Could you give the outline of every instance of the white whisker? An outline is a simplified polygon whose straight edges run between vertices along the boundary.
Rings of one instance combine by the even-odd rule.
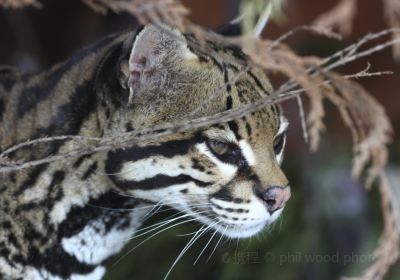
[[[174,267],[177,263],[191,246],[196,242],[205,231],[205,230],[202,229],[206,226],[203,225],[189,241],[187,244],[180,253],[171,266],[169,270],[166,275],[165,274],[164,280],[166,280]]]
[[[226,226],[224,231],[221,235],[221,236],[217,242],[213,250],[210,255],[206,261],[206,263],[208,263],[212,256],[218,246],[224,235],[228,227],[227,228]]]
[[[143,221],[149,218],[154,215],[154,214],[158,212],[157,211],[161,209],[161,208],[164,204],[162,200],[161,200],[156,204],[155,204],[153,208],[147,213],[142,217],[142,221]]]
[[[196,234],[198,231],[198,230],[195,231],[190,233],[182,234],[177,234],[176,236],[182,237],[184,236],[188,236]],[[205,228],[204,231],[208,231],[209,228],[215,224],[211,225],[210,225]]]
[[[148,226],[141,228],[135,231],[135,234],[139,233],[151,228],[156,227],[156,226],[167,222],[175,216],[182,214],[183,213],[177,212],[172,215],[171,215],[164,219],[154,224],[152,224]]]
[[[162,229],[148,237],[132,248],[126,253],[123,255],[110,266],[113,267],[119,263],[122,259],[128,255],[133,251],[139,247],[141,245],[155,236],[171,228],[175,227],[179,225],[193,221],[197,221],[199,219],[197,218],[191,218],[193,219],[186,220],[169,226],[169,227]],[[135,235],[134,239],[136,237]]]
[[[208,241],[205,246],[200,253],[194,262],[193,265],[197,265],[196,264],[208,246],[211,242],[215,235],[216,235],[217,231],[214,231],[214,232],[211,237]],[[218,224],[220,222],[215,222],[215,223],[211,225],[207,228],[206,229],[206,230]]]
[[[160,225],[147,231],[143,233],[143,232],[130,238],[123,240],[120,241],[123,242],[124,242],[135,239],[146,234],[166,225],[180,219],[190,216],[192,216],[192,214],[185,214],[183,215],[166,221]],[[176,224],[166,228],[167,229],[168,229],[176,225],[178,225],[185,222],[191,221],[198,220],[198,218],[192,218],[192,219],[179,223]],[[204,213],[208,211],[201,211],[203,212],[198,212],[200,213]],[[166,230],[164,229],[159,232]],[[160,232],[156,233],[157,234]],[[151,237],[154,235],[150,236]]]

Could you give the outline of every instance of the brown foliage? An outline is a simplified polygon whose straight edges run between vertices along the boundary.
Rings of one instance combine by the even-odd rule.
[[[321,15],[315,19],[314,24],[320,26],[328,28],[336,28],[338,32],[344,35],[350,35],[352,31],[354,18],[356,15],[357,4],[357,0],[341,0],[337,5],[327,12]],[[382,0],[384,11],[384,16],[389,27],[394,30],[400,28],[400,1],[396,0]],[[396,60],[400,60],[400,44],[398,44],[393,46],[393,55]],[[395,40],[400,38],[400,34],[397,32],[392,32],[392,39]]]
[[[316,25],[328,28],[331,27],[336,27],[341,34],[345,35],[349,35],[352,31],[352,21],[356,13],[356,0],[341,0],[333,9],[319,16],[314,22]]]
[[[0,6],[2,6],[6,8],[23,8],[27,6],[33,6],[37,8],[40,8],[41,6],[40,2],[39,2],[36,0],[0,0]]]
[[[383,0],[384,6],[385,17],[388,24],[391,28],[400,28],[400,1],[394,0]],[[400,59],[400,44],[396,44],[398,45],[393,46],[393,54],[395,59],[399,61]],[[392,36],[393,39],[400,39],[400,33],[393,33]]]
[[[145,24],[152,22],[153,23],[166,23],[170,25],[175,26],[183,30],[185,26],[186,17],[190,11],[177,0],[154,0],[150,1],[146,0],[116,0],[112,1],[106,0],[81,0],[95,11],[103,14],[107,13],[107,9],[116,13],[125,12],[132,14],[138,19],[140,23]]]

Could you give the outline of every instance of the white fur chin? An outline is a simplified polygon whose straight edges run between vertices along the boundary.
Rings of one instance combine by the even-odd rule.
[[[224,234],[226,237],[233,238],[248,238],[257,234],[262,231],[265,227],[267,223],[261,223],[259,224],[254,226],[248,227],[244,227],[230,228],[226,229],[222,228],[218,230],[219,232]]]

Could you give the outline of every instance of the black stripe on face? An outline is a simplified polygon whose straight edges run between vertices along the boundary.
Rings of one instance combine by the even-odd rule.
[[[234,200],[231,190],[226,186],[225,186],[223,187],[212,195],[212,197],[221,200],[227,201],[229,202]],[[216,207],[220,207],[218,206],[214,204]]]
[[[200,61],[209,61],[213,63],[219,70],[219,71],[223,73],[224,71],[223,65],[213,56],[202,51],[198,49],[192,48],[190,44],[188,46],[189,50],[197,56],[199,57]]]
[[[242,139],[242,138],[239,133],[239,127],[236,121],[234,120],[228,122],[228,125],[230,129],[235,135],[235,137],[236,137],[238,141]]]
[[[247,72],[251,78],[252,78],[259,88],[265,92],[266,94],[270,94],[271,93],[267,91],[261,83],[259,79],[249,70]]]
[[[240,60],[245,61],[247,62],[249,58],[248,57],[242,50],[239,46],[231,44],[229,45],[225,45],[223,48],[223,49],[225,52],[229,52],[236,58]]]
[[[279,130],[281,124],[281,120],[280,117],[282,113],[280,107],[278,105],[274,104],[272,104],[270,108],[273,113],[275,117],[276,125],[277,125],[276,129]]]
[[[168,187],[172,185],[183,184],[191,182],[195,183],[198,187],[205,187],[213,183],[208,182],[204,182],[196,179],[188,175],[169,176],[165,175],[158,175],[152,178],[139,181],[118,181],[117,184],[120,188],[121,187],[126,190],[131,190],[135,189],[148,190],[159,189]]]
[[[246,130],[249,137],[251,137],[252,131],[251,124],[250,126],[249,122],[246,122]]]
[[[226,108],[227,110],[232,109],[232,102],[233,104],[232,97],[230,96],[228,96],[226,100]]]
[[[228,70],[226,65],[227,64],[223,63],[224,80],[224,81],[226,85],[226,89],[228,92],[232,92],[231,91],[232,88],[230,83],[229,82]]]
[[[190,148],[195,145],[196,141],[193,139],[186,140],[180,140],[170,141],[157,146],[156,145],[143,147],[135,147],[128,149],[120,149],[113,151],[108,152],[108,158],[105,166],[107,174],[112,174],[120,172],[121,167],[124,162],[133,162],[153,156],[162,156],[167,158],[171,158],[177,155],[184,155],[188,153]]]
[[[280,111],[277,106],[273,105],[272,106],[273,109],[275,107],[276,111],[276,115],[277,129],[276,127],[277,131],[279,131],[281,124]]]
[[[230,143],[225,143],[229,146],[228,151],[223,154],[219,154],[215,152],[209,144],[207,141],[206,144],[209,150],[213,155],[221,161],[229,164],[237,166],[240,169],[245,169],[248,167],[248,163],[244,156],[243,155],[240,148],[236,144]]]

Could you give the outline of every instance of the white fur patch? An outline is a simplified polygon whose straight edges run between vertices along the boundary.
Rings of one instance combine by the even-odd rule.
[[[285,132],[287,129],[289,125],[289,123],[287,119],[282,114],[280,117],[280,126],[277,135],[278,135]],[[284,138],[281,152],[275,156],[279,164],[281,164],[283,160],[285,144],[286,144],[286,136],[284,136]]]
[[[155,157],[151,157],[133,162],[128,162],[124,163],[120,173],[118,173],[118,176],[123,179],[128,180],[141,181],[146,179],[151,178],[159,174],[171,176],[177,176],[183,174],[183,169],[179,166],[184,162],[181,157],[177,156],[172,158]]]
[[[56,203],[50,213],[50,218],[52,223],[58,224],[65,220],[71,208],[76,205],[83,206],[91,197],[95,197],[103,193],[106,189],[107,185],[103,184],[100,182],[92,180],[87,180],[83,183],[74,175],[69,176],[64,180],[63,185],[64,196],[61,200]],[[86,185],[82,188],[81,184]]]
[[[187,182],[189,183],[178,184],[159,189],[145,190],[136,189],[131,191],[134,196],[143,199],[156,202],[158,201],[162,204],[169,205],[179,210],[186,209],[186,200],[180,197],[185,197],[185,194],[180,193],[180,190],[185,189],[189,189],[190,193],[194,192],[199,193],[199,188],[192,182]],[[193,188],[193,191],[190,190]]]
[[[286,142],[286,137],[285,135],[283,142],[284,140],[283,144],[282,149],[280,153],[276,155],[276,158],[279,164],[281,164],[283,160],[284,153],[284,149]]]
[[[187,46],[184,47],[183,55],[184,59],[189,60],[198,60],[198,56],[196,55],[192,52],[191,52]]]
[[[178,155],[170,158],[159,156],[150,157],[145,159],[133,162],[128,162],[124,163],[121,171],[116,175],[123,180],[127,180],[128,181],[132,180],[136,181],[140,181],[160,175],[165,175],[173,177],[178,176],[183,174],[187,174],[196,179],[205,182],[210,181],[210,176],[203,172],[199,170],[192,168],[192,163],[190,159],[186,156]]]
[[[93,226],[88,225],[78,234],[69,238],[63,238],[61,244],[65,251],[74,256],[81,262],[89,264],[97,264],[121,250],[125,243],[120,240],[127,240],[133,233],[132,230],[119,231],[117,230],[111,230],[105,235],[97,233],[97,229]]]
[[[139,217],[140,210],[138,214],[134,210],[131,215],[131,226],[121,230],[116,226],[107,232],[103,221],[93,221],[86,225],[81,232],[69,238],[64,238],[61,240],[61,244],[64,250],[71,255],[75,256],[80,261],[89,264],[98,264],[100,263],[112,255],[118,253],[127,242],[128,239],[133,235],[136,228],[140,226]]]
[[[289,123],[287,119],[282,114],[280,117],[280,125],[277,135],[278,135],[283,132],[286,131],[289,125]]]
[[[246,140],[240,140],[239,142],[239,146],[241,150],[243,155],[250,166],[252,166],[256,164],[256,160],[252,149],[250,145],[248,144]]]

